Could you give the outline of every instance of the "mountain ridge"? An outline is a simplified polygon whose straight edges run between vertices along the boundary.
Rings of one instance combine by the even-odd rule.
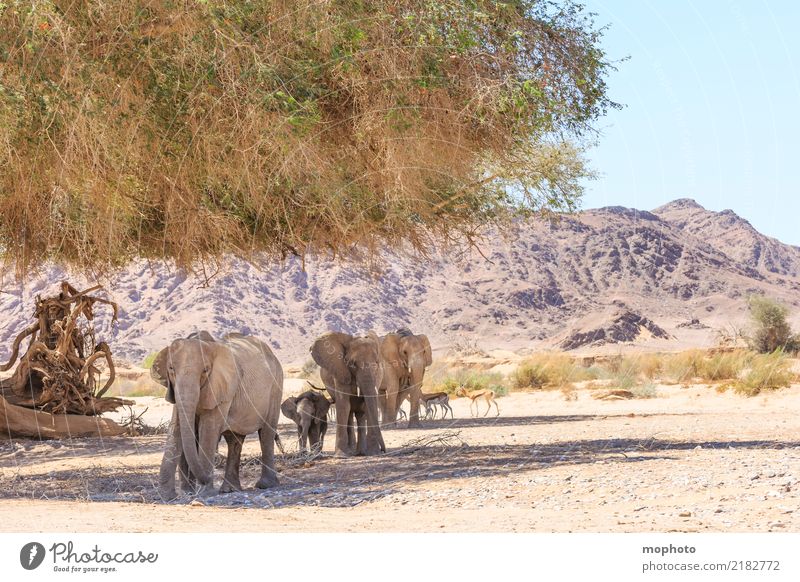
[[[755,293],[770,295],[792,306],[800,305],[800,250],[759,233],[744,218],[707,210],[691,199],[679,199],[648,212],[618,206],[588,210],[550,222],[538,220],[518,222],[506,235],[488,232],[478,244],[481,250],[460,256],[434,251],[426,261],[385,250],[378,273],[368,273],[363,265],[338,263],[326,258],[289,259],[283,264],[259,268],[236,259],[228,261],[224,270],[204,289],[197,278],[140,260],[119,271],[107,285],[109,296],[121,305],[119,326],[109,331],[108,314],[98,308],[99,338],[109,340],[116,355],[137,362],[176,338],[202,328],[216,335],[234,331],[258,334],[268,341],[285,362],[305,359],[314,337],[333,328],[355,334],[372,329],[382,334],[404,325],[429,335],[436,349],[469,346],[518,350],[547,349],[578,345],[564,338],[581,337],[579,349],[619,349],[618,340],[651,349],[672,349],[686,345],[709,345],[715,341],[715,330],[747,321],[746,298]],[[0,360],[6,358],[13,337],[29,323],[35,295],[49,292],[62,279],[91,283],[51,265],[25,283],[0,295]],[[624,334],[615,328],[624,322]]]

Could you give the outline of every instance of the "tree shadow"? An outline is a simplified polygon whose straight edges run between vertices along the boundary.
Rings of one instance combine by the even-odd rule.
[[[699,447],[710,450],[779,450],[800,448],[800,442],[780,440],[719,441],[711,440],[681,441],[653,438],[636,439],[627,438],[560,441],[552,443],[468,446],[408,445],[381,456],[340,459],[326,456],[307,462],[290,462],[278,455],[281,485],[264,491],[252,488],[260,473],[260,465],[256,457],[243,457],[241,476],[245,491],[216,496],[203,500],[206,505],[227,508],[265,508],[307,506],[326,507],[352,507],[408,490],[425,483],[466,478],[485,478],[531,472],[559,466],[571,466],[578,472],[581,466],[598,462],[620,467],[628,463],[639,463],[662,459],[680,460],[685,452]],[[94,467],[83,470],[52,471],[39,475],[11,476],[0,479],[0,498],[59,499],[161,503],[157,490],[158,464],[154,464],[133,470],[116,467]],[[214,482],[220,484],[222,471],[218,469]],[[186,503],[190,498],[184,497],[176,503]]]
[[[0,467],[6,468],[29,463],[32,456],[36,463],[45,457],[48,461],[67,458],[96,457],[111,453],[115,456],[124,456],[151,453],[159,453],[163,451],[166,435],[152,435],[135,437],[121,436],[102,438],[98,437],[44,440],[22,439],[7,440],[0,445]]]

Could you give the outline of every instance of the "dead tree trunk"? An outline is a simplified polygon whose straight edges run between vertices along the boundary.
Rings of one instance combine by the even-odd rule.
[[[116,378],[110,347],[104,342],[95,343],[94,328],[80,323],[80,317],[92,322],[94,317],[93,306],[98,303],[109,305],[113,310],[113,321],[117,319],[117,304],[88,294],[101,288],[97,286],[80,292],[64,281],[58,296],[49,298],[37,297],[34,314],[35,322],[16,337],[12,345],[12,353],[8,362],[0,367],[0,371],[8,371],[18,359],[21,341],[29,337],[28,347],[10,378],[0,381],[0,433],[7,432],[11,436],[25,436],[43,438],[92,434],[105,436],[122,432],[121,427],[106,419],[89,418],[133,402],[117,398],[102,398]],[[101,388],[98,361],[105,361],[108,366],[109,378]]]

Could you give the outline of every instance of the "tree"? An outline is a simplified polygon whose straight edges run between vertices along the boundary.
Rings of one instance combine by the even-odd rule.
[[[758,296],[752,296],[749,300],[749,306],[753,329],[751,340],[753,349],[762,353],[769,353],[779,350],[794,350],[796,342],[790,326],[787,321],[788,311],[787,307],[769,298]]]
[[[48,259],[87,269],[107,271],[138,256],[170,260],[191,269],[230,253],[252,260],[327,250],[342,252],[404,242],[419,252],[433,244],[468,243],[483,225],[508,223],[510,216],[575,209],[581,193],[580,180],[588,175],[581,153],[595,120],[615,104],[607,98],[605,78],[611,67],[599,45],[601,33],[590,15],[572,1],[405,0],[290,2],[219,0],[174,3],[44,0],[0,2],[0,254],[21,273]]]

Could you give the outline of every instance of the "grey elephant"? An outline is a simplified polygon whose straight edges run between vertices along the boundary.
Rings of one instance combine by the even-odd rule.
[[[357,336],[336,332],[329,332],[317,339],[311,347],[312,358],[321,367],[320,376],[335,405],[337,422],[336,431],[335,456],[372,455],[386,450],[379,424],[378,388],[383,379],[383,366],[380,354],[380,342],[377,335]],[[358,428],[358,439],[354,435],[353,420]]]
[[[321,451],[324,445],[324,438],[327,431],[327,417],[331,402],[322,394],[312,391],[307,391],[297,396],[288,398],[281,404],[281,411],[285,416],[296,423],[298,432],[299,447],[302,452],[307,452],[310,439],[312,453]]]
[[[419,413],[423,379],[426,368],[432,364],[432,354],[431,345],[426,335],[413,333],[406,328],[402,328],[393,333],[387,334],[381,338],[381,353],[384,364],[385,372],[379,391],[383,424],[390,426],[396,424],[398,411],[402,402],[406,399],[410,400],[409,427],[420,427]]]
[[[240,490],[239,467],[243,441],[248,434],[258,432],[262,454],[262,474],[255,487],[265,489],[279,484],[274,464],[274,446],[283,388],[283,369],[269,346],[255,337],[234,333],[216,341],[205,331],[180,339],[158,353],[151,368],[152,377],[167,388],[166,400],[174,404],[172,427],[168,436],[160,470],[159,489],[162,499],[175,499],[175,473],[179,464],[182,483],[185,489],[206,496],[213,494],[213,460],[221,437],[226,438],[228,453],[221,493]]]

